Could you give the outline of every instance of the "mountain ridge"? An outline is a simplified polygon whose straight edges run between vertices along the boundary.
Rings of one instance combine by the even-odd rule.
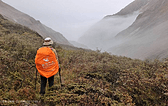
[[[106,16],[101,20],[95,24],[91,26],[89,30],[85,32],[83,36],[79,38],[78,42],[82,43],[91,48],[91,49],[95,49],[97,48],[101,49],[106,50],[109,48],[110,48],[111,42],[115,42],[116,43],[114,40],[114,36],[118,35],[117,34],[131,25],[139,14],[139,10],[138,12],[137,9],[134,9],[138,7],[132,5],[134,4],[138,4],[140,0],[136,0],[130,4],[117,13],[115,14]],[[129,12],[125,11],[126,10],[124,9],[129,10]],[[131,11],[130,12],[130,8],[133,8]],[[137,2],[135,1],[139,1]],[[129,7],[130,5],[131,7]],[[124,15],[121,15],[122,14]]]
[[[144,58],[152,59],[156,58],[161,59],[165,58],[168,56],[167,54],[168,50],[166,49],[166,45],[168,45],[166,36],[168,32],[167,29],[168,25],[168,15],[166,11],[168,6],[168,2],[164,0],[165,1],[160,2],[159,0],[152,0],[141,10],[145,12],[143,12],[139,15],[134,23],[129,27],[123,31],[119,33],[116,37],[116,38],[121,39],[128,39],[125,43],[121,44],[116,47],[112,47],[114,48],[109,51],[113,51],[114,54],[118,54],[128,56],[133,58],[146,59]],[[129,45],[129,49],[128,50],[124,49]],[[134,53],[130,52],[133,51],[134,51]],[[148,40],[148,41],[146,40],[147,38]],[[125,52],[122,51],[124,50]]]
[[[100,21],[92,27],[81,37],[84,40],[78,40],[89,47],[96,48],[97,45],[97,47],[116,55],[126,56],[128,57],[140,59],[144,60],[145,59],[156,59],[154,58],[161,59],[166,58],[168,52],[166,48],[166,45],[168,45],[166,40],[168,39],[166,35],[168,34],[167,25],[168,13],[166,12],[168,9],[168,1],[164,0],[161,1],[157,0],[135,0],[116,14],[106,16]],[[89,41],[93,43],[83,42],[87,39],[86,37],[88,37]],[[137,12],[137,13],[134,18],[132,14]],[[105,30],[104,27],[108,27]],[[131,16],[133,17],[132,19],[131,20]],[[107,21],[107,20],[111,20],[112,21]],[[104,24],[100,23],[104,22]],[[118,22],[118,24],[115,23]],[[91,46],[94,45],[94,47]]]
[[[50,28],[42,24],[40,21],[36,20],[32,17],[22,12],[21,12],[13,7],[7,4],[2,1],[0,1],[0,14],[2,14],[5,18],[9,19],[9,20],[22,25],[26,26],[40,34],[43,38],[48,37],[48,36],[52,38],[54,42],[60,43],[61,44],[70,45],[72,46],[69,42],[61,33],[57,32]]]
[[[105,16],[104,18],[108,18],[114,16],[122,16],[129,15],[135,12],[136,11],[140,11],[140,9],[148,3],[148,0],[135,0],[129,4],[118,12],[116,14],[110,15]]]

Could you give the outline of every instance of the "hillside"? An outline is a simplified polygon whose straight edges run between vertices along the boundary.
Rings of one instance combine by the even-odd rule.
[[[72,105],[101,106],[149,106],[147,105],[156,106],[167,106],[168,97],[167,93],[168,89],[168,70],[167,72],[168,63],[165,59],[164,63],[157,60],[152,62],[147,60],[146,61],[136,60],[130,58],[111,55],[105,52],[100,54],[100,51],[68,50],[55,45],[55,47],[58,53],[61,68],[62,82],[64,83],[60,87],[59,76],[55,74],[55,83],[51,90],[48,90],[44,96],[39,96],[40,84],[40,77],[38,73],[37,80],[37,90],[34,89],[35,85],[35,67],[34,60],[37,48],[41,46],[42,42],[42,38],[35,32],[27,28],[9,21],[5,19],[0,15],[0,72],[0,105],[33,105],[58,106],[67,105],[74,106]]]
[[[168,7],[168,1],[166,0],[135,0],[135,1],[131,3],[116,14],[110,15],[107,16],[97,23],[90,28],[79,40],[79,42],[81,42],[89,47],[93,49],[98,48],[102,50],[104,50],[113,54],[118,55],[144,60],[147,59],[159,59],[161,60],[168,57],[167,41],[167,37],[168,29],[167,31],[168,23],[168,15],[167,11]]]
[[[136,12],[132,14],[127,16],[116,16],[105,18],[102,20],[101,20],[89,28],[89,30],[85,32],[83,36],[79,38],[78,42],[83,44],[90,48],[91,49],[96,50],[97,48],[101,49],[106,50],[111,47],[111,45],[115,42],[111,41],[111,38],[113,38],[121,31],[125,29],[131,25],[134,21],[138,14],[138,12],[137,14]]]
[[[88,47],[75,41],[69,41],[73,46],[74,44],[74,47],[82,48],[86,49],[90,49]]]
[[[22,25],[27,27],[37,32],[38,33],[44,38],[49,36],[50,37],[56,42],[60,44],[68,45],[72,46],[68,41],[61,33],[57,32],[50,28],[42,24],[40,21],[36,20],[32,17],[26,14],[19,11],[7,4],[2,1],[0,1],[0,14],[4,16],[5,18],[9,19],[9,20]]]
[[[115,47],[113,47],[108,51],[112,51],[115,55],[116,54],[127,56],[132,58],[147,59],[145,58],[152,59],[156,58],[160,59],[167,58],[168,54],[167,55],[168,51],[167,46],[168,45],[167,40],[168,39],[167,37],[168,29],[167,31],[168,23],[168,15],[167,11],[168,7],[168,1],[166,0],[158,1],[160,0],[151,0],[142,10],[143,12],[139,15],[135,21],[130,27],[123,31],[119,33],[116,37],[116,39],[120,40],[124,40],[124,42],[119,45]]]
[[[130,4],[117,13],[112,15],[108,15],[106,16],[101,20],[95,24],[87,31],[84,34],[79,40],[78,42],[83,43],[83,44],[88,46],[89,48],[94,49],[98,48],[106,51],[113,46],[118,45],[119,42],[117,40],[116,42],[114,37],[120,32],[124,30],[130,26],[136,19],[136,18],[139,14],[141,8],[148,3],[148,0],[135,0]]]

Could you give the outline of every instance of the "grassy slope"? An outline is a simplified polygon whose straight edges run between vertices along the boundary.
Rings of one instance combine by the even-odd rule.
[[[66,50],[55,46],[58,53],[61,67],[62,71],[62,78],[63,86],[60,88],[59,77],[57,74],[55,77],[55,83],[52,91],[48,91],[44,97],[39,96],[40,82],[39,73],[38,75],[37,86],[37,90],[34,90],[35,78],[35,74],[34,59],[36,52],[37,48],[41,46],[42,42],[42,38],[36,33],[27,28],[10,22],[4,19],[0,16],[0,72],[0,104],[23,104],[20,100],[25,100],[24,104],[32,104],[42,105],[43,104],[47,106],[58,105],[99,105],[97,106],[106,105],[115,105],[124,106],[126,105],[131,106],[135,105],[140,106],[153,105],[166,105],[168,97],[164,94],[167,90],[168,80],[167,63],[160,62],[156,60],[154,62],[135,60],[125,57],[119,57],[111,55],[107,53],[101,53],[98,51],[70,50]],[[13,100],[13,102],[9,101]]]

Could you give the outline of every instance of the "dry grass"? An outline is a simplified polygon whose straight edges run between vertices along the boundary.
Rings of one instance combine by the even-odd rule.
[[[168,74],[167,69],[168,63],[156,60],[152,62],[147,61],[135,60],[125,57],[120,57],[108,54],[107,52],[101,53],[98,51],[70,50],[63,49],[59,46],[57,47],[55,46],[58,53],[60,62],[63,85],[61,88],[60,86],[58,73],[55,77],[55,83],[51,90],[47,90],[46,94],[43,97],[39,95],[40,83],[40,78],[38,73],[37,87],[34,91],[35,83],[35,68],[34,59],[36,52],[37,48],[41,46],[42,42],[42,38],[36,33],[26,28],[16,24],[10,22],[0,17],[0,74],[0,105],[15,105],[13,104],[21,105],[33,105],[33,104],[49,106],[60,105],[67,105],[74,106],[78,105],[101,106],[108,106],[112,105],[117,106],[126,106],[124,105],[133,106],[149,106],[147,105],[156,106],[164,106],[168,105],[167,100],[168,96],[166,95],[168,84]]]

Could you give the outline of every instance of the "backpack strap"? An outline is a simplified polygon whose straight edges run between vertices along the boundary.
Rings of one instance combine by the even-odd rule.
[[[56,58],[58,62],[58,66],[59,64],[58,56],[56,50],[52,47],[49,48],[55,53]]]

